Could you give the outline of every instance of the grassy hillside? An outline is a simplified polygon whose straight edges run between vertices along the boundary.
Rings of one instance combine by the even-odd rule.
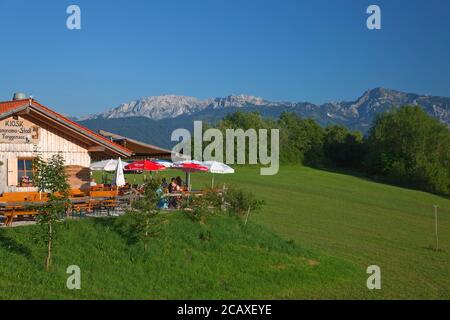
[[[193,222],[180,213],[165,213],[166,220],[160,236],[153,241],[146,252],[141,243],[132,243],[117,225],[117,218],[98,219],[85,219],[81,221],[71,221],[60,230],[51,272],[44,271],[43,264],[45,253],[43,246],[38,247],[32,237],[38,226],[13,228],[0,230],[0,298],[5,299],[68,299],[72,298],[91,299],[160,299],[263,298],[294,298],[302,296],[318,296],[321,289],[332,284],[344,283],[351,279],[352,266],[348,263],[303,249],[278,237],[264,228],[255,224],[244,225],[235,218],[227,216],[212,217],[204,226]],[[81,269],[81,290],[68,290],[65,286],[67,277],[66,268],[70,265],[78,265]]]
[[[424,298],[429,299],[450,298],[450,200],[427,193],[376,183],[359,177],[295,166],[282,167],[276,176],[259,176],[259,169],[237,168],[237,174],[225,176],[216,175],[215,179],[220,184],[224,182],[233,183],[251,190],[267,201],[267,205],[261,213],[253,216],[254,221],[266,226],[286,239],[293,239],[297,243],[352,262],[359,269],[353,285],[345,288],[330,288],[322,293],[322,297],[365,298]],[[365,286],[367,277],[365,268],[372,264],[380,265],[382,274],[382,290],[371,294]],[[436,252],[430,249],[435,243],[434,232],[434,204],[439,204],[439,238],[441,251]],[[196,174],[193,181],[206,186],[210,180],[210,175]]]
[[[364,298],[424,298],[429,299],[450,298],[450,199],[423,192],[377,183],[360,177],[297,166],[282,166],[277,176],[260,176],[257,168],[236,168],[236,175],[215,175],[216,184],[231,183],[252,190],[268,203],[262,212],[252,216],[253,221],[265,226],[286,239],[291,239],[300,244],[327,254],[344,259],[354,264],[358,271],[350,287],[333,287],[321,292],[321,297]],[[366,287],[366,267],[373,264],[380,266],[382,274],[382,290],[375,292],[369,292]],[[430,249],[435,245],[434,230],[434,204],[439,204],[439,239],[441,251],[437,252]],[[211,174],[196,173],[191,177],[195,187],[209,186],[211,181]],[[169,176],[180,175],[178,171],[169,171],[163,175]]]
[[[42,271],[44,254],[29,237],[31,227],[0,230],[0,297],[49,298],[327,298],[380,298],[384,299],[415,298],[437,299],[450,298],[450,200],[426,193],[380,184],[357,177],[296,166],[282,167],[277,176],[260,176],[257,168],[237,168],[234,175],[214,176],[217,184],[232,183],[251,190],[267,203],[262,212],[252,214],[246,230],[233,219],[214,218],[208,227],[198,225],[175,213],[169,214],[163,235],[152,244],[148,253],[143,255],[140,245],[128,244],[127,239],[114,228],[113,220],[75,221],[71,222],[56,251],[54,272],[48,274]],[[66,265],[79,263],[83,271],[83,289],[79,292],[64,290]],[[381,267],[382,289],[374,292],[366,289],[366,267],[373,264]],[[440,251],[434,251],[434,204],[440,205],[439,218]],[[192,176],[194,187],[210,185],[211,175],[200,173]],[[211,241],[201,240],[201,235],[208,231],[212,234]],[[169,177],[181,174],[176,171],[169,171],[163,174]],[[142,175],[128,176],[129,181],[142,179]]]

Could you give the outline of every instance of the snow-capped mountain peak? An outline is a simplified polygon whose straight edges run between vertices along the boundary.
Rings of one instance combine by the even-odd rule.
[[[141,117],[154,120],[173,119],[182,115],[186,116],[201,117],[214,118],[239,109],[257,111],[266,116],[277,116],[284,111],[297,113],[303,117],[316,119],[322,124],[337,123],[364,130],[368,128],[376,115],[394,108],[409,104],[420,105],[431,115],[450,126],[450,98],[412,94],[384,88],[376,88],[365,91],[356,101],[327,103],[320,105],[298,102],[277,102],[269,101],[259,97],[241,94],[211,99],[199,99],[194,97],[174,95],[153,96],[137,99],[101,113],[81,118],[77,121],[101,119],[119,119],[133,117]]]
[[[132,117],[144,117],[156,120],[167,118],[171,118],[179,116],[183,114],[190,114],[202,110],[212,103],[212,99],[207,99],[203,100],[188,96],[170,95],[163,95],[161,96],[157,96],[145,97],[122,104],[117,107],[104,112],[84,117],[83,120],[101,118],[110,119]]]
[[[99,113],[80,118],[79,120],[85,120],[103,118],[108,119],[132,117],[144,117],[156,120],[160,120],[166,118],[173,118],[182,115],[188,115],[206,109],[207,107],[216,108],[259,106],[271,104],[272,103],[259,97],[241,94],[239,95],[230,95],[224,98],[206,99],[199,99],[194,97],[175,95],[166,95],[146,97],[124,103],[115,108]]]

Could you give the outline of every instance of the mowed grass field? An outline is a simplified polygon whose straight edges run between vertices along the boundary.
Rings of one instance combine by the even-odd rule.
[[[215,175],[215,185],[233,184],[252,191],[267,202],[262,211],[251,216],[251,221],[263,225],[284,238],[293,240],[297,243],[325,254],[349,261],[358,269],[350,285],[330,287],[320,292],[317,298],[438,299],[450,299],[450,199],[423,192],[378,183],[359,177],[298,166],[282,166],[276,176],[260,176],[258,168],[237,167],[234,175]],[[381,269],[382,290],[369,291],[366,286],[367,277],[366,270],[369,265],[378,265]],[[211,186],[211,174],[196,173],[192,175],[193,188]],[[439,205],[438,213],[439,251],[431,250],[435,247],[434,204]],[[180,175],[175,171],[163,173],[166,176]]]
[[[205,226],[193,222],[178,212],[165,213],[167,220],[160,236],[153,241],[148,251],[144,253],[140,244],[130,244],[116,227],[116,219],[84,219],[80,221],[69,221],[56,243],[53,270],[47,273],[42,269],[46,251],[31,236],[37,226],[0,229],[0,298],[39,298],[124,299],[206,298],[343,299],[450,299],[450,200],[426,193],[377,183],[353,176],[297,166],[282,166],[276,176],[259,176],[259,168],[237,167],[234,175],[215,175],[216,185],[231,184],[250,190],[266,201],[264,210],[251,214],[247,227],[232,217],[213,217]],[[65,268],[71,264],[79,264],[82,270],[82,290],[70,291],[65,288]],[[366,267],[377,264],[381,269],[382,290],[369,291],[366,286]],[[210,186],[211,174],[196,173],[192,175],[193,188],[200,188]],[[439,204],[439,251],[431,250],[435,244],[434,229],[434,204]],[[169,170],[159,175],[168,177],[182,175],[179,171]],[[130,175],[126,177],[130,182],[142,180],[144,175]]]

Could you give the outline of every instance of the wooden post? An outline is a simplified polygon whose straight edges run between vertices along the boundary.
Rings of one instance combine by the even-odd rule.
[[[434,205],[435,211],[435,228],[436,244],[436,251],[440,250],[439,249],[439,245],[438,232],[438,205]]]
[[[224,182],[222,189],[221,205],[221,208],[223,212],[226,208],[225,207],[225,184]]]
[[[247,211],[246,219],[244,225],[246,225],[250,214],[250,206]]]
[[[190,176],[190,172],[186,171],[186,185],[188,189],[188,191],[191,191],[191,183]]]

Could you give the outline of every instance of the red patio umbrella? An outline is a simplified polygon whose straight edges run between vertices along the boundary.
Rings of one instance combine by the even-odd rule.
[[[180,169],[186,173],[186,183],[188,190],[192,189],[190,187],[190,173],[193,172],[206,172],[210,169],[209,168],[201,163],[201,162],[193,160],[185,160],[187,161],[182,161],[174,163],[172,168],[176,169]]]
[[[160,171],[166,169],[166,167],[165,166],[155,162],[148,160],[140,160],[142,161],[137,161],[129,164],[124,167],[125,170],[134,171]]]
[[[142,160],[140,161],[136,161],[125,166],[124,169],[130,171],[159,171],[164,170],[167,168],[165,166],[153,161],[147,160]],[[146,181],[148,176],[144,176],[144,181]],[[135,180],[134,176],[133,178],[133,182]]]
[[[193,172],[200,171],[205,172],[209,170],[207,166],[200,164],[199,164],[192,162],[185,162],[181,163],[178,163],[173,166],[175,168],[180,169],[186,172]]]

